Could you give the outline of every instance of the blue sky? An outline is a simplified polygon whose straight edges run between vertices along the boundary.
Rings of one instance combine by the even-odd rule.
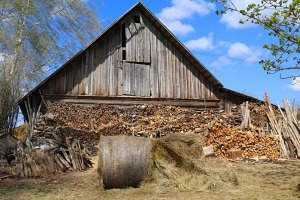
[[[216,5],[204,0],[165,0],[157,1],[143,0],[142,2],[172,31],[175,35],[221,82],[225,87],[263,100],[264,92],[268,92],[272,102],[277,102],[281,104],[282,98],[286,98],[291,102],[295,99],[297,104],[300,104],[300,83],[295,85],[289,84],[293,81],[289,79],[280,79],[280,74],[275,74],[271,75],[266,73],[258,62],[262,59],[270,57],[269,52],[262,48],[264,43],[272,42],[275,39],[268,36],[268,32],[261,28],[252,24],[239,24],[238,22],[241,17],[235,13],[219,16],[215,14]],[[120,1],[114,0],[102,0],[101,4],[98,8],[100,18],[104,27],[107,27],[121,16],[139,1],[134,0]],[[256,0],[247,0],[241,1],[235,0],[240,7],[244,7],[248,2],[255,2]]]

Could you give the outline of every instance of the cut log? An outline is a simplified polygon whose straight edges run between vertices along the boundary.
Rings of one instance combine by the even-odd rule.
[[[240,159],[242,158],[242,154],[240,149],[233,149],[233,148],[229,150],[226,152],[226,155],[228,159]]]

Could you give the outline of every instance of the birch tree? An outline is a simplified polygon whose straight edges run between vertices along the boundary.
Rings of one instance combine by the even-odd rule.
[[[74,0],[1,0],[0,3],[0,93],[0,128],[10,132],[15,125],[18,113],[17,100],[40,80],[47,71],[54,69],[60,65],[73,55],[89,42],[97,35],[101,33],[101,24],[98,18],[96,8],[92,1]]]

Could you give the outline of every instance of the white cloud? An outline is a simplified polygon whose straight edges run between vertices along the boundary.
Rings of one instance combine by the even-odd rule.
[[[184,24],[181,20],[192,18],[194,14],[197,14],[201,16],[209,14],[211,11],[215,9],[215,4],[202,0],[172,0],[171,2],[172,6],[164,8],[161,12],[157,14],[158,18],[175,34],[184,35],[194,31],[194,28],[189,24]],[[187,28],[187,30],[181,30],[185,28]]]
[[[187,34],[195,31],[193,27],[191,25],[182,23],[182,22],[178,20],[174,20],[176,21],[162,22],[173,32],[171,33],[182,35],[187,35]]]
[[[194,40],[192,40],[188,41],[185,45],[191,50],[210,50],[214,49],[213,42],[213,33],[211,33],[207,36],[209,37],[202,37],[198,39]]]
[[[245,44],[243,43],[237,42],[235,43],[230,45],[228,50],[227,53],[228,58],[237,59],[243,60],[245,63],[249,64],[257,62],[260,60],[260,56],[262,55],[262,51],[258,48],[254,47],[249,47]]]
[[[220,56],[217,60],[212,63],[211,66],[216,67],[220,67],[224,66],[231,65],[234,63],[231,59],[225,56]]]
[[[292,82],[288,87],[293,90],[299,92],[300,92],[300,78],[299,77],[294,80]]]
[[[200,15],[201,16],[209,14],[209,12],[215,8],[215,5],[209,2],[207,2],[203,0],[172,0],[172,7],[169,7],[162,9],[158,16],[163,19],[166,20],[179,20],[188,18],[192,17],[192,15],[196,13]]]
[[[256,26],[254,24],[250,22],[245,22],[244,24],[240,24],[239,21],[242,20],[246,20],[246,17],[236,12],[230,12],[228,13],[223,15],[220,20],[221,23],[226,24],[227,27],[235,29],[245,29]]]

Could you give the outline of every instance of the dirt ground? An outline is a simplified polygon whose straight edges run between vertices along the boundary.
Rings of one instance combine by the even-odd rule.
[[[280,163],[255,163],[242,161],[238,162],[231,162],[214,158],[210,158],[205,161],[213,171],[219,172],[231,170],[236,174],[238,185],[222,185],[217,182],[211,183],[208,187],[197,190],[187,190],[183,191],[177,188],[173,188],[169,190],[152,190],[151,187],[143,186],[139,188],[130,188],[103,190],[99,187],[98,179],[96,170],[96,166],[84,172],[73,172],[57,174],[51,177],[36,179],[6,179],[0,180],[0,199],[24,200],[41,199],[53,200],[60,199],[82,199],[86,200],[99,199],[193,199],[240,199],[263,200],[275,200],[300,199],[300,161],[288,161]],[[97,157],[93,158],[94,163],[97,163]]]

